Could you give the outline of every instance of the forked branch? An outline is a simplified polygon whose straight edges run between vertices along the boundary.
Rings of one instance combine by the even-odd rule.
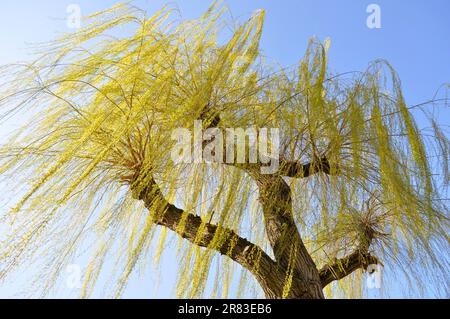
[[[260,283],[267,280],[269,274],[276,271],[277,265],[260,247],[239,236],[235,231],[206,221],[199,216],[184,211],[169,203],[165,198],[155,181],[152,178],[135,196],[137,199],[142,200],[148,209],[154,209],[154,203],[158,203],[158,211],[155,217],[155,224],[165,227],[173,231],[183,238],[198,246],[214,250],[230,258],[241,265],[252,273]],[[133,183],[131,187],[133,191]]]

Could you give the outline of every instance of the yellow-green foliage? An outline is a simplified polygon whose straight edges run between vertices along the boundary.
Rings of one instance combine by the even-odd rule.
[[[330,74],[327,64],[328,40],[323,44],[311,39],[305,56],[296,68],[279,70],[266,63],[259,50],[265,11],[256,12],[246,23],[238,25],[228,21],[226,8],[217,2],[200,19],[180,23],[178,15],[167,7],[150,17],[136,8],[123,4],[87,17],[81,30],[39,47],[40,56],[34,63],[6,66],[1,69],[0,119],[3,123],[11,116],[21,114],[30,119],[0,150],[0,173],[15,203],[0,212],[1,220],[9,227],[0,244],[0,279],[31,258],[42,260],[43,293],[47,293],[78,248],[93,250],[84,274],[82,297],[90,296],[106,259],[116,258],[112,276],[117,284],[115,291],[119,297],[136,265],[144,266],[152,253],[157,263],[174,236],[153,225],[162,203],[152,202],[149,210],[134,198],[129,185],[139,194],[153,175],[169,201],[191,213],[201,215],[205,223],[211,220],[220,226],[230,228],[268,251],[256,186],[249,176],[237,168],[218,164],[174,164],[170,159],[172,129],[181,127],[192,128],[194,121],[209,111],[206,121],[211,121],[220,112],[220,127],[278,127],[282,131],[281,159],[306,163],[327,155],[334,173],[290,180],[296,221],[310,252],[319,267],[349,253],[367,239],[367,229],[372,231],[373,240],[369,250],[393,271],[403,272],[415,285],[431,278],[447,289],[448,209],[439,198],[437,185],[443,178],[433,176],[426,144],[403,98],[399,80],[387,62],[377,61],[363,73]],[[233,271],[234,263],[225,258],[219,259],[214,252],[178,239],[179,271],[178,296],[202,297],[209,277],[213,281],[211,296],[226,297],[234,276],[241,276],[238,295],[249,291],[247,285],[255,283],[245,271]],[[353,296],[362,294],[363,273],[358,272],[327,289],[327,294]],[[442,152],[448,158],[448,141],[437,124],[433,123]],[[219,230],[210,247],[220,247],[226,233]],[[292,262],[284,288],[286,295],[292,282]]]

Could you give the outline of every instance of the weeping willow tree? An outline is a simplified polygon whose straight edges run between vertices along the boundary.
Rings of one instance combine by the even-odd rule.
[[[231,281],[238,278],[240,291],[253,282],[270,298],[317,298],[360,295],[367,268],[371,265],[382,265],[405,279],[417,290],[427,282],[433,282],[435,289],[448,296],[448,207],[443,199],[448,183],[448,140],[442,126],[430,118],[432,129],[425,132],[419,128],[402,95],[400,80],[386,61],[375,61],[363,72],[332,74],[327,67],[328,41],[311,40],[304,57],[295,67],[281,69],[271,66],[260,52],[259,46],[265,12],[259,11],[244,23],[232,23],[224,6],[216,3],[198,20],[181,22],[171,8],[164,8],[151,17],[133,6],[119,5],[85,18],[84,28],[38,47],[39,55],[35,62],[4,66],[1,71],[2,80],[0,106],[2,123],[18,114],[29,120],[0,148],[0,175],[10,200],[1,213],[3,228],[0,249],[0,278],[4,280],[18,268],[31,261],[43,263],[38,282],[43,294],[51,289],[77,250],[85,250],[91,256],[83,273],[82,297],[90,297],[107,260],[115,258],[113,293],[119,298],[136,266],[145,265],[151,254],[156,264],[173,236],[178,238],[178,297],[202,297],[212,281],[211,296],[226,296]],[[175,163],[170,156],[176,142],[170,134],[178,128],[192,129],[196,120],[202,120],[204,128],[280,128],[279,169],[269,175],[261,172],[264,163]],[[219,271],[212,271],[214,261],[221,263]],[[242,272],[234,271],[236,264]]]

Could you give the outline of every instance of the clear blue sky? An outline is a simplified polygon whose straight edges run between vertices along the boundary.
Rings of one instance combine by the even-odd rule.
[[[262,40],[262,48],[265,55],[285,66],[295,64],[303,56],[309,37],[314,35],[323,40],[327,37],[331,38],[330,64],[333,71],[340,72],[363,70],[367,67],[369,62],[379,58],[387,59],[397,71],[402,81],[407,103],[413,105],[430,99],[442,83],[450,82],[450,20],[448,16],[450,9],[450,0],[413,1],[369,0],[280,0],[276,1],[262,0],[230,0],[226,1],[235,17],[247,18],[254,10],[261,8],[266,9],[266,22]],[[22,0],[20,1],[2,1],[0,8],[0,65],[31,58],[27,55],[27,44],[50,40],[62,32],[70,32],[66,25],[66,7],[73,3],[80,5],[83,14],[91,13],[108,7],[118,2],[109,0],[96,1],[88,0]],[[126,297],[172,297],[172,284],[176,269],[173,257],[169,252],[163,262],[159,290],[154,290],[154,282],[158,276],[149,269],[141,280],[134,276],[125,294]],[[210,1],[198,0],[182,0],[168,2],[179,7],[184,18],[197,18],[209,5]],[[369,29],[366,25],[366,7],[373,2],[381,7],[381,29]],[[133,3],[151,14],[167,2],[158,0],[133,1]],[[14,283],[0,287],[0,297],[10,297],[18,292],[19,283],[23,282],[19,273]],[[442,124],[450,125],[450,113],[448,109],[440,114]],[[0,137],[6,134],[7,129],[0,126]],[[393,295],[402,288],[393,285]],[[65,291],[61,290],[59,297],[65,297]]]

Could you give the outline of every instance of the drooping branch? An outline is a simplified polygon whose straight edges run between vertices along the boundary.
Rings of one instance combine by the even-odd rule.
[[[357,250],[347,256],[340,259],[337,259],[333,262],[329,264],[324,266],[319,272],[321,282],[323,288],[335,280],[339,280],[349,275],[358,269],[362,269],[366,270],[369,265],[374,264],[380,264],[379,260],[374,256],[369,253]]]

